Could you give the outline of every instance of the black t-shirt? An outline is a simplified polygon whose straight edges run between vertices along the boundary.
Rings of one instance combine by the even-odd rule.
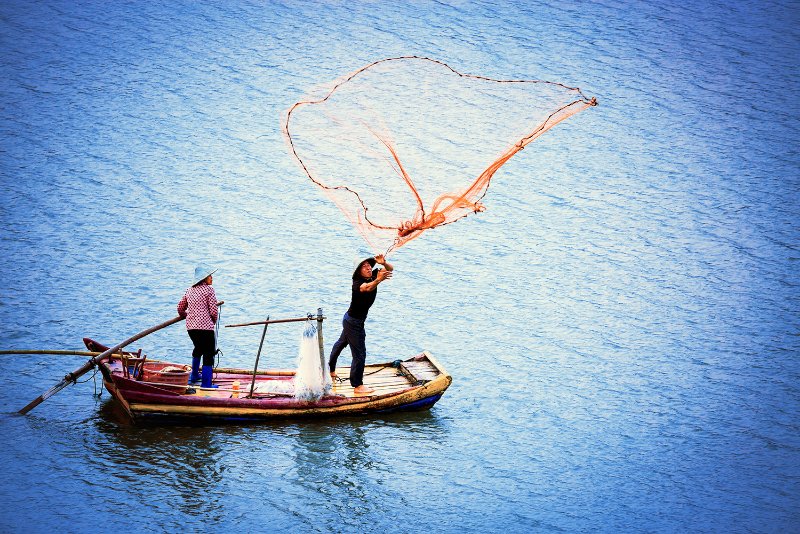
[[[375,301],[377,293],[377,287],[374,291],[361,292],[360,288],[362,284],[374,281],[376,277],[378,269],[376,267],[372,272],[371,277],[367,279],[357,275],[353,278],[351,303],[347,313],[350,317],[366,320],[369,309]]]

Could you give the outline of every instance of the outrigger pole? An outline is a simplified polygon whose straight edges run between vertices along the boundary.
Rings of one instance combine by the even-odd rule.
[[[170,320],[145,330],[122,342],[90,359],[82,366],[73,372],[66,375],[60,382],[44,393],[35,399],[19,411],[20,414],[26,414],[47,399],[60,391],[71,383],[75,383],[76,379],[95,367],[99,362],[122,348],[139,339],[184,319],[179,316]]]

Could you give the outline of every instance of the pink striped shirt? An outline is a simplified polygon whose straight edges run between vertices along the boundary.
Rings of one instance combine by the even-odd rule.
[[[184,295],[179,302],[177,308],[178,314],[186,319],[186,324],[187,330],[213,330],[218,317],[217,299],[213,287],[207,284],[200,284],[200,285],[189,287]]]

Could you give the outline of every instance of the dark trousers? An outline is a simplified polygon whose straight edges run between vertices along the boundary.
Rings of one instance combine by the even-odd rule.
[[[346,313],[343,319],[343,327],[342,332],[339,338],[334,344],[332,348],[329,360],[330,371],[335,371],[338,358],[344,348],[349,345],[352,357],[349,380],[352,386],[357,387],[363,384],[363,377],[366,355],[364,320],[353,318]]]
[[[213,366],[216,352],[216,344],[214,330],[195,330],[193,329],[188,331],[189,336],[194,344],[193,358],[203,356],[203,366]]]

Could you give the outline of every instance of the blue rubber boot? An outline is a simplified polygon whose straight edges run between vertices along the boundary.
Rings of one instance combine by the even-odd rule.
[[[217,385],[212,385],[213,373],[213,366],[205,366],[205,364],[202,368],[202,377],[201,388],[217,388]]]
[[[196,384],[201,381],[200,369],[200,356],[196,356],[198,357],[193,357],[192,362],[192,371],[189,380],[189,384]]]

